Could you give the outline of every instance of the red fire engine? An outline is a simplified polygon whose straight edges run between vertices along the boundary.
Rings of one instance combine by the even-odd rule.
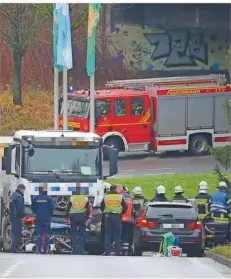
[[[206,145],[209,144],[215,147],[220,147],[226,145],[229,141],[229,132],[228,117],[223,105],[225,101],[229,100],[231,89],[230,85],[225,85],[225,80],[223,76],[219,75],[209,75],[205,76],[176,77],[157,79],[140,79],[108,82],[105,90],[97,90],[95,93],[96,133],[103,137],[105,144],[109,146],[113,146],[120,151],[151,151],[155,152],[178,151],[189,151],[195,155],[201,155],[206,153]],[[79,131],[89,131],[89,92],[85,91],[77,91],[68,95],[69,111],[69,128]],[[62,106],[61,104],[59,124],[62,129]]]

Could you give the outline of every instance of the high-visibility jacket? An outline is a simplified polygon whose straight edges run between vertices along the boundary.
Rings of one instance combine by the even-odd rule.
[[[145,201],[145,199],[143,198],[133,198],[133,208],[136,213],[137,213],[141,210],[140,209],[143,205]]]
[[[104,197],[105,206],[104,213],[115,213],[121,214],[122,212],[122,206],[121,204],[122,200],[122,196],[118,194],[109,194]]]
[[[204,198],[198,199],[200,198],[196,198],[195,200],[197,205],[198,210],[198,214],[200,218],[201,219],[202,219],[206,216],[207,216],[209,212],[209,208],[208,199],[206,198],[202,199]]]
[[[84,195],[73,195],[72,197],[71,195],[70,201],[72,205],[70,210],[70,214],[81,213],[85,213],[86,211],[86,205],[88,201],[88,198]]]
[[[128,208],[127,207],[127,211],[123,214],[122,218],[122,222],[127,223],[132,223],[133,221],[133,202],[132,198],[124,198]]]

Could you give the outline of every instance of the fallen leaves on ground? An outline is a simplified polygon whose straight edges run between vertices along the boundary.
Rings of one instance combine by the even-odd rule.
[[[12,93],[8,91],[0,92],[0,136],[12,136],[18,130],[34,130],[49,129],[53,128],[53,94],[50,92],[33,91],[29,92],[23,92],[23,107],[13,104],[13,100]]]

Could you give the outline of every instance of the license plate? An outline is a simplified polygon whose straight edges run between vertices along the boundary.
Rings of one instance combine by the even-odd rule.
[[[163,228],[169,229],[172,228],[184,228],[184,224],[163,224]]]

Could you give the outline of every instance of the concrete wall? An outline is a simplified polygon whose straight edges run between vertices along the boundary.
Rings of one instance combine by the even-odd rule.
[[[162,71],[191,70],[195,71],[208,70],[230,70],[227,52],[230,46],[230,5],[186,5],[150,4],[144,5],[138,4],[132,6],[128,4],[118,7],[112,8],[111,27],[111,31],[112,43],[110,47],[110,53],[116,57],[120,56],[123,60],[124,67],[128,70],[141,71]]]

